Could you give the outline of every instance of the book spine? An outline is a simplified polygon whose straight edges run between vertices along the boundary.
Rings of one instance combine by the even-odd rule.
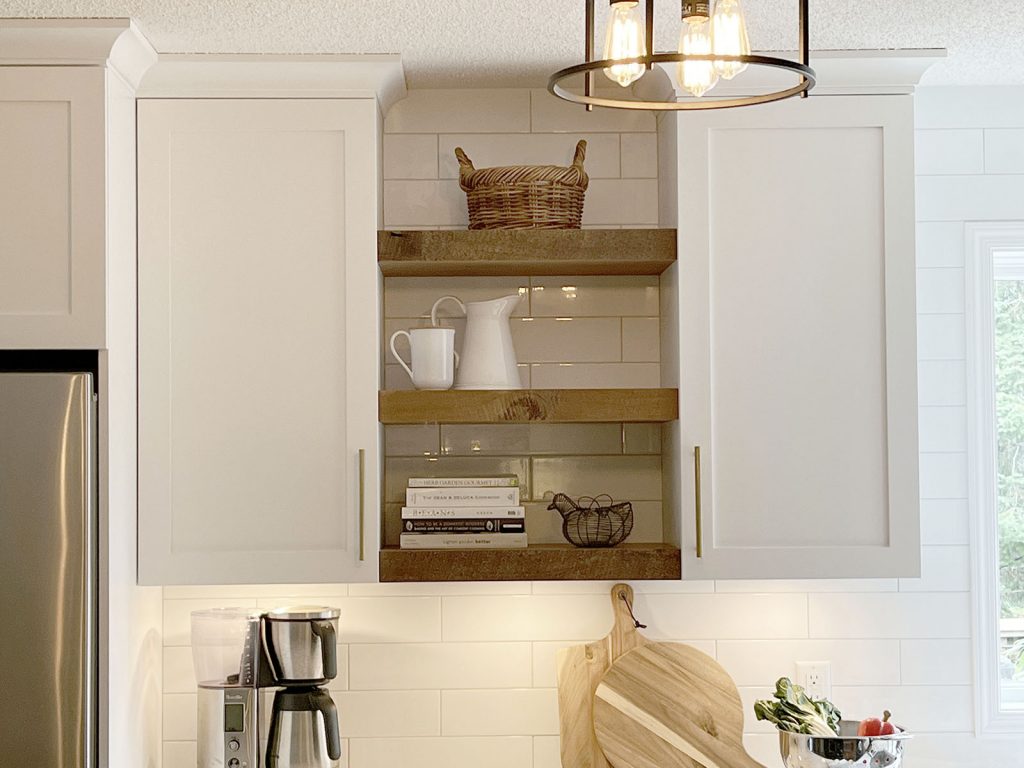
[[[402,525],[403,532],[410,533],[422,532],[427,533],[525,533],[525,519],[493,519],[475,518],[473,519],[427,519],[405,520]]]
[[[512,533],[480,534],[448,533],[404,533],[399,536],[401,549],[500,549],[523,548],[527,547],[527,537],[525,533],[520,534]]]
[[[460,519],[479,518],[491,519],[504,518],[525,518],[525,507],[521,506],[499,507],[461,507],[457,508],[435,507],[414,507],[402,506],[401,515],[403,520],[413,519],[414,520],[423,519],[440,520],[454,518]]]
[[[460,488],[438,489],[406,489],[406,505],[410,507],[478,507],[482,506],[501,507],[514,507],[519,505],[519,488],[486,488],[472,489]]]
[[[508,476],[480,477],[461,477],[439,478],[413,477],[408,479],[407,488],[506,488],[519,486],[519,478],[513,474]]]

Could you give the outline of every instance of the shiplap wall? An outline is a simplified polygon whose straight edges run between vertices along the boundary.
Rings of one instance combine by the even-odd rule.
[[[636,610],[653,638],[688,641],[717,658],[735,678],[747,703],[768,693],[777,676],[794,673],[796,660],[831,660],[835,702],[858,718],[885,708],[920,735],[909,747],[913,768],[986,768],[1019,764],[1024,737],[978,740],[973,737],[964,347],[963,223],[975,219],[1024,220],[1024,88],[1012,89],[924,89],[918,96],[919,327],[923,573],[920,579],[759,582],[637,583]],[[607,633],[610,621],[606,583],[520,583],[487,584],[367,585],[166,588],[164,606],[165,768],[195,766],[195,700],[188,643],[188,613],[195,608],[241,604],[271,606],[298,600],[330,603],[342,609],[340,674],[333,691],[341,712],[348,768],[555,768],[559,765],[554,655],[565,644],[588,641]],[[465,210],[449,149],[458,142],[479,165],[525,162],[568,162],[576,137],[591,138],[590,172],[595,177],[587,201],[587,224],[597,226],[652,226],[657,210],[655,123],[649,116],[584,111],[554,101],[539,91],[418,91],[394,108],[385,124],[385,224],[396,228],[465,226]],[[774,732],[749,718],[747,749],[769,768],[781,766]]]

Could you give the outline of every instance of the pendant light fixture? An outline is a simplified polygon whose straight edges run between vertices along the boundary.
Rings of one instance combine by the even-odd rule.
[[[548,90],[558,98],[584,105],[589,110],[596,106],[638,110],[697,110],[748,106],[799,96],[806,97],[815,84],[815,72],[809,65],[808,0],[799,0],[799,61],[752,54],[741,0],[681,0],[681,19],[678,52],[653,53],[654,0],[645,0],[645,14],[641,22],[639,0],[611,0],[603,60],[594,60],[595,0],[585,0],[585,57],[583,63],[557,71],[549,80]],[[661,101],[648,101],[595,95],[595,74],[600,70],[614,83],[625,88],[635,83],[657,64],[674,64],[678,83],[685,93],[684,98]],[[721,80],[732,80],[750,67],[766,67],[787,71],[798,78],[796,85],[767,93],[717,98],[708,95]],[[583,74],[584,85],[582,94],[568,89],[563,84],[566,78]]]

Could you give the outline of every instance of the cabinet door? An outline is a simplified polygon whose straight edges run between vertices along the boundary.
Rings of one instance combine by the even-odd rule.
[[[105,224],[105,167],[104,70],[99,67],[0,67],[0,328],[0,348],[100,348],[104,346]]]
[[[139,434],[140,580],[145,584],[364,581],[376,579],[379,523],[377,390],[378,378],[378,272],[376,267],[377,113],[373,100],[143,100],[139,102]]]
[[[904,96],[879,97],[825,97],[680,119],[679,135],[681,439],[684,574],[688,578],[910,577],[919,573],[919,529],[912,99]],[[696,446],[701,447],[700,491],[696,488],[694,467]],[[702,531],[702,553],[697,552],[698,522]]]

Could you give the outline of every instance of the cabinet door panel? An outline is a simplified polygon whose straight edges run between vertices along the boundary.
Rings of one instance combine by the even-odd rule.
[[[682,440],[684,463],[698,444],[702,450],[703,557],[697,558],[694,502],[684,503],[688,578],[802,578],[913,575],[919,568],[913,183],[911,101],[903,97],[834,98],[779,104],[741,121],[731,114],[681,123],[681,264],[683,391]],[[694,499],[693,470],[683,467],[684,499]]]
[[[102,68],[50,68],[0,67],[0,179],[5,180],[0,186],[0,348],[100,348],[104,346],[105,208],[104,72]]]
[[[376,278],[372,269],[375,214],[375,115],[372,102],[278,100],[166,101],[140,102],[140,500],[144,524],[140,542],[142,579],[153,583],[345,581],[375,579],[375,557],[359,558],[359,539],[377,541],[374,532],[360,528],[358,451],[366,448],[371,462],[367,477],[376,477]],[[366,486],[365,503],[374,504],[375,492]],[[367,510],[363,520],[368,527],[378,517]]]

